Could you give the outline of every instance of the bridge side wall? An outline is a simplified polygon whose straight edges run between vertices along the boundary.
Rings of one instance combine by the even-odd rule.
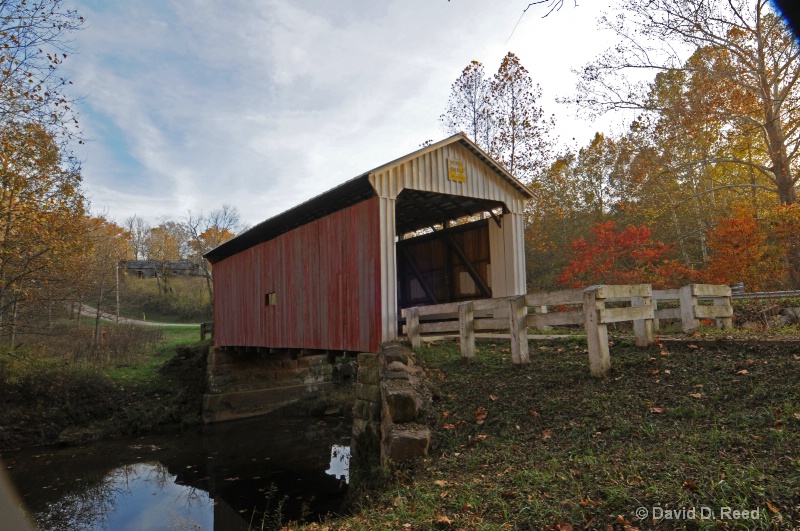
[[[229,257],[214,265],[214,344],[219,347],[259,347],[328,350],[357,352],[378,350],[380,335],[380,268],[379,199],[371,198],[328,215]]]

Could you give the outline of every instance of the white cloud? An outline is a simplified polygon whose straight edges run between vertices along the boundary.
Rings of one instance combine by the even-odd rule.
[[[559,124],[570,125],[584,143],[595,129],[575,120],[552,100],[572,90],[575,80],[568,68],[579,66],[602,49],[587,45],[586,36],[592,34],[598,3],[563,10],[542,21],[533,9],[524,17],[510,42],[506,42],[526,2],[490,3],[477,0],[442,1],[404,0],[373,2],[353,0],[339,2],[272,0],[267,2],[194,0],[166,2],[100,3],[84,0],[76,2],[89,26],[75,37],[79,53],[70,64],[78,93],[87,96],[81,107],[86,135],[95,139],[77,153],[83,158],[86,187],[96,209],[106,209],[117,221],[136,213],[152,221],[161,216],[179,218],[188,210],[210,210],[224,203],[236,204],[250,224],[257,223],[360,173],[416,148],[424,140],[445,137],[438,124],[452,82],[471,58],[484,62],[487,72],[494,72],[506,51],[515,51],[544,91],[546,112],[556,113]]]

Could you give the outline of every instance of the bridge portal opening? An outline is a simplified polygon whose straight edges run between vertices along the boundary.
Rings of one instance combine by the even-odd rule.
[[[406,189],[398,195],[395,210],[396,232],[399,238],[396,243],[398,308],[493,297],[493,269],[492,256],[497,257],[502,238],[496,237],[502,232],[503,216],[509,211],[504,203],[492,200]]]

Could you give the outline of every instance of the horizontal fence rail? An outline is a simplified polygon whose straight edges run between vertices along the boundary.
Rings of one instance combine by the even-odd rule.
[[[405,319],[405,331],[413,348],[419,348],[424,335],[459,334],[462,359],[469,363],[475,358],[475,332],[508,331],[511,337],[512,364],[520,366],[529,363],[527,332],[528,327],[545,330],[553,326],[582,325],[586,330],[590,369],[593,376],[604,376],[610,367],[607,324],[632,321],[636,345],[642,347],[651,345],[660,319],[681,319],[683,331],[692,332],[698,327],[701,319],[716,319],[717,327],[730,329],[732,322],[731,287],[722,285],[693,284],[672,290],[653,290],[649,284],[636,285],[602,285],[579,289],[532,293],[518,296],[421,306],[402,309],[401,314]],[[658,303],[677,303],[679,307],[658,309]],[[577,307],[566,311],[549,311],[562,306]],[[534,313],[528,313],[528,308],[532,308]]]
[[[744,293],[735,294],[731,297],[735,300],[762,299],[772,299],[795,298],[800,298],[800,290],[795,290],[793,291],[760,292]]]

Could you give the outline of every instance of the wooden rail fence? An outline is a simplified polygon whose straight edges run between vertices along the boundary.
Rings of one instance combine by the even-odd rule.
[[[654,327],[657,331],[660,327],[659,319],[680,319],[683,331],[689,333],[697,329],[700,324],[700,319],[715,319],[717,328],[726,329],[732,328],[732,319],[733,311],[731,303],[732,293],[730,286],[719,285],[691,284],[678,289],[662,290],[654,290],[653,297],[655,312]],[[658,309],[659,301],[679,301],[679,307]],[[710,301],[713,305],[704,305],[701,301]]]
[[[512,364],[519,366],[529,363],[527,328],[545,329],[560,325],[583,325],[586,331],[591,374],[595,376],[604,376],[610,367],[607,324],[632,320],[636,345],[643,347],[653,344],[653,333],[658,319],[681,319],[684,331],[691,331],[698,327],[700,319],[715,318],[719,327],[731,327],[732,312],[730,287],[724,286],[694,284],[675,290],[652,290],[651,285],[602,285],[579,289],[534,293],[512,297],[479,300],[406,308],[401,313],[405,320],[405,331],[413,348],[419,348],[423,335],[459,334],[462,359],[469,363],[475,358],[475,332],[510,331]],[[657,301],[678,301],[680,307],[657,310]],[[549,312],[548,308],[555,306],[580,306],[578,310]],[[713,305],[700,304],[709,299]],[[616,303],[611,307],[606,307],[606,303]],[[529,306],[535,310],[528,314]]]

